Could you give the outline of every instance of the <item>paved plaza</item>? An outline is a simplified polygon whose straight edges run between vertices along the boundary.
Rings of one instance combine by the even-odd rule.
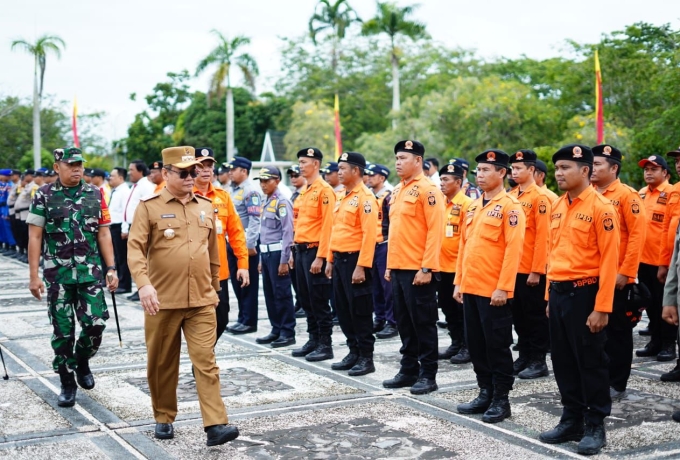
[[[493,459],[576,458],[576,442],[551,447],[536,440],[539,433],[557,424],[561,409],[554,377],[528,381],[517,380],[511,395],[512,417],[496,425],[483,424],[480,416],[462,416],[455,411],[456,404],[472,399],[478,393],[471,364],[457,366],[441,360],[437,380],[440,390],[425,396],[413,396],[406,390],[387,390],[381,387],[382,380],[392,377],[398,370],[400,339],[377,340],[375,354],[376,372],[356,379],[330,369],[331,361],[312,363],[290,356],[290,349],[273,349],[254,340],[270,331],[262,296],[258,333],[238,336],[225,333],[216,348],[223,396],[231,421],[242,433],[236,441],[217,447],[206,447],[189,357],[183,345],[178,391],[179,408],[174,440],[160,441],[153,438],[154,423],[146,378],[142,307],[120,297],[117,302],[124,347],[120,348],[112,312],[100,351],[91,363],[97,386],[91,392],[79,389],[75,408],[61,408],[55,405],[60,386],[58,376],[51,369],[50,327],[44,301],[36,301],[28,291],[28,265],[0,256],[0,342],[11,378],[0,381],[0,458],[25,459],[165,458],[290,459],[416,459],[473,458]],[[597,458],[680,458],[680,425],[671,420],[671,413],[680,408],[680,386],[659,381],[659,375],[673,368],[676,362],[664,363],[636,358],[627,398],[614,404],[611,417],[606,418],[608,445]],[[348,352],[338,326],[333,335],[336,362]],[[304,318],[297,325],[299,347],[307,340]],[[448,336],[440,329],[440,348],[448,345]],[[647,340],[635,334],[637,348]],[[232,319],[237,310],[232,296]]]

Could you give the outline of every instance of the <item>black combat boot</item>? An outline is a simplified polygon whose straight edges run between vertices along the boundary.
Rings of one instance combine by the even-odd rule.
[[[528,364],[517,376],[522,379],[534,379],[550,375],[546,362],[546,358],[545,354],[533,354],[530,359]]]
[[[513,366],[513,375],[516,376],[522,371],[529,366],[530,362],[529,356],[526,352],[520,351],[518,359],[514,361]]]
[[[355,365],[349,370],[348,375],[351,376],[360,376],[375,372],[375,368],[372,355],[367,355],[365,356],[361,355]]]
[[[584,424],[583,419],[569,419],[565,420],[561,420],[556,427],[539,435],[539,441],[550,444],[559,444],[570,441],[579,441],[583,438],[584,432]]]
[[[457,355],[461,348],[461,344],[459,340],[456,339],[452,333],[448,333],[451,338],[451,344],[445,350],[438,353],[438,359],[441,360],[449,359],[454,356]]]
[[[316,349],[318,342],[316,334],[310,334],[307,342],[300,348],[292,350],[292,357],[302,357],[306,356]]]
[[[339,362],[334,363],[331,365],[331,369],[336,370],[349,370],[353,368],[359,359],[359,354],[355,352],[350,351],[350,353],[346,356]]]
[[[323,336],[319,338],[319,340],[316,349],[307,355],[305,359],[310,362],[316,362],[331,359],[334,357],[332,346],[332,341],[331,336]]]
[[[70,407],[75,406],[77,387],[73,372],[69,371],[65,366],[60,366],[58,371],[61,383],[61,392],[58,398],[58,406],[63,407]]]
[[[92,389],[95,385],[95,381],[89,367],[89,361],[87,358],[83,358],[77,357],[76,379],[78,384],[81,388],[88,390]]]
[[[603,447],[606,446],[606,436],[604,424],[602,423],[595,425],[586,422],[584,435],[577,447],[577,452],[582,455],[597,455]]]
[[[492,401],[489,407],[482,417],[482,421],[486,423],[498,423],[511,416],[511,410],[508,395],[510,390],[503,388],[495,387]]]
[[[451,357],[449,361],[453,364],[465,364],[471,362],[471,357],[468,350],[464,344],[460,349],[457,354]]]
[[[480,388],[479,395],[469,403],[465,403],[457,405],[457,411],[462,414],[476,414],[485,413],[490,406],[492,401],[493,396],[493,392],[491,388]]]

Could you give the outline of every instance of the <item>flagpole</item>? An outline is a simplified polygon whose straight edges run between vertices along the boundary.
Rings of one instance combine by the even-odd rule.
[[[335,139],[335,161],[337,161],[342,151],[341,127],[340,124],[339,101],[339,97],[337,93],[335,94],[334,113]]]
[[[78,97],[74,96],[73,110],[72,119],[72,125],[73,141],[74,145],[76,148],[80,148],[80,145],[77,130],[77,115],[78,111],[77,102],[77,98]]]
[[[595,113],[597,138],[597,144],[602,144],[604,141],[604,131],[603,108],[602,81],[598,50],[596,48],[594,57],[595,65],[595,73],[596,105],[596,109]]]

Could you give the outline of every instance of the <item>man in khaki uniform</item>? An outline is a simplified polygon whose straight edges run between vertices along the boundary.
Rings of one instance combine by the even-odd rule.
[[[163,149],[163,176],[167,186],[161,193],[142,200],[136,210],[128,241],[128,265],[139,290],[140,300],[145,312],[145,336],[148,356],[147,373],[156,425],[155,438],[168,439],[175,437],[172,425],[177,413],[176,389],[178,384],[181,335],[183,330],[195,373],[196,385],[208,446],[223,444],[236,438],[239,433],[236,427],[228,425],[226,410],[220,395],[219,373],[213,348],[216,335],[216,308],[218,301],[220,261],[213,207],[210,200],[193,193],[197,162],[193,146]]]

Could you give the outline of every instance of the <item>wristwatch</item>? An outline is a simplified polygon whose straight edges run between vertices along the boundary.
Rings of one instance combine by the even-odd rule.
[[[432,271],[428,268],[421,268],[422,272],[425,274],[427,274],[431,272]]]

